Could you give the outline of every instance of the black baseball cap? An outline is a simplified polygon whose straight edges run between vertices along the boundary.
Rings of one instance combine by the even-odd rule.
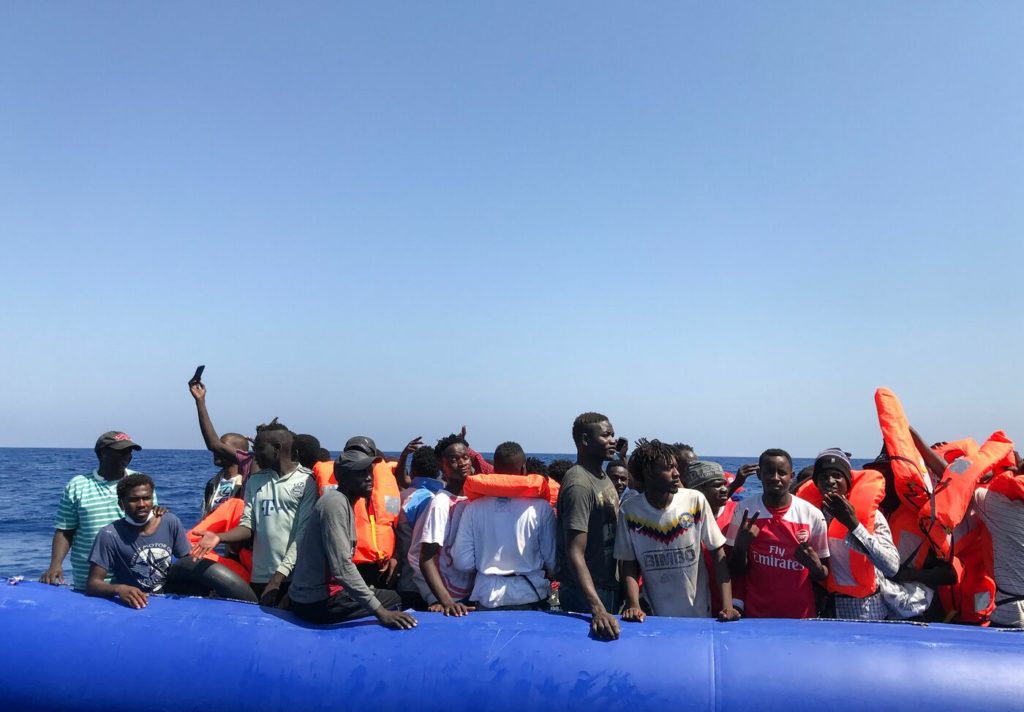
[[[97,440],[94,448],[96,452],[108,447],[117,450],[122,450],[130,448],[136,450],[142,450],[141,446],[131,440],[131,436],[121,431],[109,431],[102,434]]]
[[[341,475],[364,472],[373,466],[376,458],[365,453],[359,450],[346,450],[340,455],[335,464],[335,474],[336,478]]]
[[[373,439],[367,436],[354,436],[348,440],[343,448],[344,452],[353,451],[361,452],[372,457],[378,456],[379,452]]]

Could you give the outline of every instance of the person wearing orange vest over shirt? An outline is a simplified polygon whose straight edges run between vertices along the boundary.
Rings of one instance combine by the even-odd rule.
[[[993,570],[996,587],[996,605],[991,615],[992,625],[998,627],[1024,628],[1024,465],[1015,452],[1016,466],[995,476],[988,489],[979,488],[975,491],[973,503],[976,514],[988,528],[992,539]]]
[[[858,511],[849,499],[854,484],[850,462],[845,452],[837,448],[830,448],[819,454],[815,461],[811,486],[821,495],[826,523],[829,527],[830,570],[825,587],[833,594],[835,618],[854,620],[886,620],[890,615],[880,588],[881,582],[896,575],[900,566],[900,558],[884,516],[878,508],[884,494],[884,482],[877,473],[860,473],[856,488],[871,487],[865,476],[876,477],[877,487],[873,492],[865,490],[867,496],[875,495],[873,511]],[[862,520],[870,516],[870,530]],[[873,565],[869,568],[863,558]],[[833,534],[843,534],[841,539]]]
[[[743,577],[745,599],[733,601],[747,617],[774,618],[809,618],[817,615],[813,582],[822,582],[827,578],[829,553],[824,516],[816,507],[788,492],[793,475],[791,456],[784,450],[773,448],[763,452],[758,461],[758,477],[762,483],[763,495],[755,501],[746,500],[742,508],[737,508],[727,533],[727,545],[732,548],[729,555],[730,571],[734,579]]]
[[[357,539],[353,561],[367,584],[375,588],[393,588],[398,569],[398,561],[395,557],[396,549],[396,530],[400,508],[400,490],[395,475],[396,463],[386,461],[373,440],[366,436],[354,436],[346,442],[343,452],[360,452],[374,459],[373,472],[373,491],[369,497],[358,499],[353,505]],[[314,474],[321,492],[337,488],[333,462],[317,462],[314,467]]]

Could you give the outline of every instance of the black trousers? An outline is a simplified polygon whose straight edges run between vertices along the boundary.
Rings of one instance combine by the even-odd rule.
[[[371,615],[364,607],[350,597],[344,590],[329,598],[312,603],[300,603],[293,600],[290,605],[290,610],[305,621],[321,624],[336,623],[347,621]],[[383,607],[390,610],[395,610],[401,608],[401,599],[395,591],[384,589],[373,591]]]

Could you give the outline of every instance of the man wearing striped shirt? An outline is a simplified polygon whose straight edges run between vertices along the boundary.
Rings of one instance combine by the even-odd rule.
[[[85,590],[90,566],[88,558],[97,534],[101,529],[124,516],[117,495],[117,484],[127,474],[135,474],[127,468],[132,459],[133,452],[142,449],[125,432],[109,431],[99,437],[94,448],[99,462],[97,469],[90,473],[74,477],[65,488],[60,501],[54,524],[55,532],[52,543],[50,565],[40,578],[42,582],[54,585],[64,584],[62,562],[70,550],[74,590]]]

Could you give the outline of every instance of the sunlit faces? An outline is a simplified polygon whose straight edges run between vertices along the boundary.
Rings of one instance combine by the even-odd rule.
[[[616,438],[614,429],[610,421],[601,421],[587,426],[582,434],[579,447],[585,454],[607,461],[614,459],[616,455]]]
[[[153,488],[149,485],[144,484],[132,488],[126,492],[120,503],[126,516],[137,522],[144,522],[149,518],[153,505]]]
[[[759,462],[758,477],[761,481],[765,495],[774,498],[783,497],[787,492],[793,476],[792,465],[785,457],[777,455],[765,455]]]
[[[472,474],[472,462],[468,452],[468,448],[463,443],[453,443],[446,448],[444,452],[440,454],[439,463],[444,476],[447,481],[464,479]]]

